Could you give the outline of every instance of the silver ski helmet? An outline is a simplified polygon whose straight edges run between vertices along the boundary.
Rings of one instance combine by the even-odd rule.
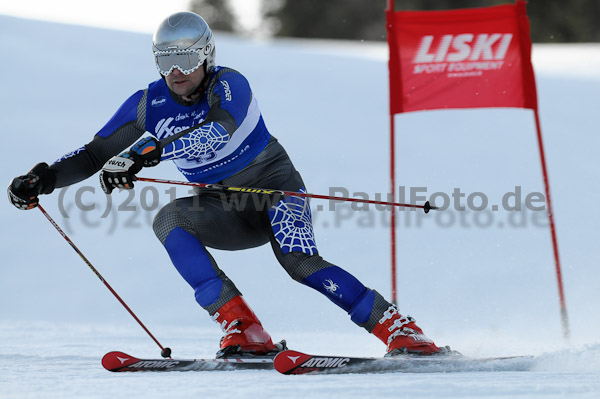
[[[153,50],[155,63],[161,75],[167,76],[176,68],[186,75],[191,73],[198,69],[201,65],[205,65],[205,71],[210,74],[215,65],[215,48],[213,35],[211,29],[202,17],[192,12],[178,12],[166,18],[159,26],[153,35]]]

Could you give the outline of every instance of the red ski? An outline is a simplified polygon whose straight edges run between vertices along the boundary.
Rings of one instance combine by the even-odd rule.
[[[333,374],[366,373],[415,372],[445,372],[468,371],[525,371],[530,369],[533,364],[532,356],[522,356],[487,358],[471,358],[461,355],[457,352],[450,352],[446,354],[425,356],[405,354],[391,357],[355,357],[311,355],[291,350],[287,350],[279,353],[274,360],[274,366],[277,371],[283,374]]]
[[[102,366],[107,370],[114,372],[160,371],[202,371],[225,370],[254,369],[273,369],[273,358],[258,357],[217,359],[187,359],[189,360],[167,358],[165,359],[143,359],[132,356],[122,352],[115,351],[105,354],[102,360]]]

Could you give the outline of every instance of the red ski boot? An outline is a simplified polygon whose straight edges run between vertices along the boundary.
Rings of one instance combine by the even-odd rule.
[[[284,342],[274,345],[270,336],[264,329],[262,325],[254,313],[241,296],[236,296],[221,307],[212,316],[213,320],[217,321],[225,334],[221,339],[220,344],[220,349],[217,353],[216,358],[234,357],[248,354],[253,355],[268,356],[276,353],[286,347]]]
[[[386,356],[392,356],[405,353],[423,355],[430,355],[443,353],[443,350],[437,347],[431,339],[426,336],[423,332],[416,324],[414,319],[409,316],[402,316],[396,307],[391,305],[384,313],[378,324],[373,328],[372,333],[387,345],[387,352]]]

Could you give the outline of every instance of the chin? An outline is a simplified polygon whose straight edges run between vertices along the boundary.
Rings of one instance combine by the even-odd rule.
[[[188,95],[190,91],[189,89],[184,90],[180,89],[171,89],[174,93],[180,96],[184,96],[184,97]]]

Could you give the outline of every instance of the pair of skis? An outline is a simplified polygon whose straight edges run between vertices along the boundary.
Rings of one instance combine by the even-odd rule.
[[[525,371],[531,369],[533,357],[523,356],[485,358],[470,358],[453,352],[443,355],[424,356],[410,355],[401,355],[393,357],[361,357],[327,356],[312,355],[292,350],[286,350],[277,354],[276,358],[258,357],[249,357],[218,359],[140,359],[121,352],[109,352],[102,358],[102,364],[105,369],[115,372],[159,371],[187,371],[242,370],[246,369],[259,370],[275,370],[283,374],[327,374],[413,372],[493,371]]]

